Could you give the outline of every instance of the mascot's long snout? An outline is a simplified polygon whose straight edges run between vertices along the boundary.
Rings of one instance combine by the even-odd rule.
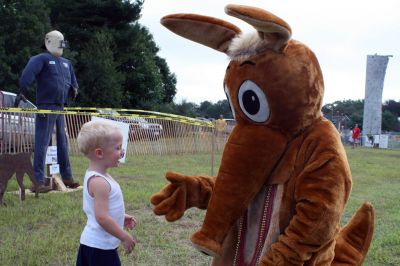
[[[286,138],[280,133],[265,126],[257,125],[237,125],[234,129],[225,147],[218,175],[216,181],[213,193],[208,206],[206,215],[201,230],[195,233],[191,239],[195,247],[206,253],[214,256],[220,254],[222,244],[229,231],[234,224],[242,215],[251,201],[259,191],[270,175],[286,148],[287,144]],[[254,135],[248,139],[249,134]],[[253,129],[258,126],[257,130]]]

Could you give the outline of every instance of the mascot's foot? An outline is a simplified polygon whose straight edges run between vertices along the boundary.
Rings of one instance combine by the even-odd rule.
[[[215,257],[220,255],[222,251],[222,248],[220,244],[214,240],[213,240],[209,238],[204,234],[200,231],[192,235],[191,240],[194,247],[203,253],[207,255]]]
[[[374,227],[374,213],[373,206],[369,203],[364,203],[357,211],[344,228],[342,228],[336,240],[335,253],[335,257],[332,265],[338,266],[341,265],[361,265],[365,258],[372,239]]]

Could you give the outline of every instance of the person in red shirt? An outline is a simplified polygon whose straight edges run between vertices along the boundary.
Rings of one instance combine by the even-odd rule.
[[[359,127],[358,128],[358,124],[355,124],[354,128],[352,130],[352,148],[354,149],[356,147],[359,142],[360,135],[361,131]]]

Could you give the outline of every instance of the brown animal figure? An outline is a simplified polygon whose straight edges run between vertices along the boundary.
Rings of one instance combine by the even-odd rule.
[[[230,23],[216,18],[194,14],[174,14],[162,18],[161,23],[175,33],[228,55],[231,59],[224,78],[224,87],[237,123],[230,136],[224,150],[219,171],[217,177],[199,176],[189,176],[169,171],[166,176],[170,183],[151,198],[155,214],[164,215],[169,222],[181,218],[187,208],[196,207],[207,210],[201,229],[191,236],[191,240],[195,247],[214,257],[212,265],[361,265],[368,251],[374,228],[374,212],[371,204],[365,203],[357,212],[344,228],[340,228],[340,221],[351,191],[351,174],[346,155],[338,133],[332,123],[323,117],[321,109],[324,86],[322,74],[318,61],[313,52],[301,42],[291,39],[291,28],[285,21],[264,10],[248,6],[228,5],[225,12],[252,25],[256,30],[255,34],[243,35],[240,29]]]
[[[19,153],[17,154],[0,154],[0,205],[4,204],[3,203],[3,197],[7,187],[8,182],[15,173],[18,184],[20,188],[20,197],[21,201],[25,200],[25,188],[23,182],[23,178],[25,173],[28,175],[34,187],[36,188],[38,184],[34,176],[34,172],[31,160],[31,153]],[[38,192],[35,192],[35,197],[38,197]],[[37,191],[37,189],[34,190]]]

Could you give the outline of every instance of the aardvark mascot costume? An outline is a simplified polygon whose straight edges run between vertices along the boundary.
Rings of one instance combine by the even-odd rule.
[[[174,33],[228,55],[231,60],[226,69],[224,88],[235,116],[237,123],[228,140],[223,153],[220,169],[216,177],[198,176],[189,176],[169,171],[166,176],[170,183],[150,198],[156,215],[164,215],[168,221],[174,221],[182,217],[186,209],[193,207],[207,210],[201,229],[192,235],[191,240],[196,248],[214,257],[212,265],[361,265],[367,253],[374,229],[374,214],[372,206],[365,202],[344,228],[340,228],[340,221],[351,190],[352,182],[348,162],[338,133],[332,123],[323,117],[320,111],[324,88],[322,73],[316,57],[307,46],[291,38],[291,28],[285,21],[262,9],[236,5],[227,5],[225,12],[252,25],[256,30],[253,34],[245,35],[234,25],[216,18],[192,14],[174,14],[162,18],[161,23]]]

